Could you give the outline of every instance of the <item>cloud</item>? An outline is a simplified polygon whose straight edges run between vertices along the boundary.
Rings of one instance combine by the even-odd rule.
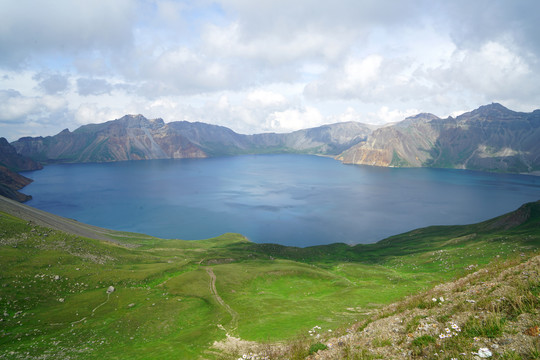
[[[464,87],[484,94],[488,97],[499,99],[505,99],[515,97],[518,93],[521,98],[534,91],[538,83],[538,76],[533,73],[531,67],[524,58],[517,54],[513,53],[510,49],[499,43],[493,42],[488,42],[479,48],[468,51],[462,51],[456,54],[457,60],[455,66],[452,70],[455,77],[461,81]]]
[[[78,94],[82,96],[95,95],[110,94],[113,88],[113,87],[108,81],[103,79],[83,78],[78,78],[77,81],[77,88]]]
[[[4,14],[0,28],[0,66],[15,68],[19,68],[40,60],[44,56],[64,55],[68,54],[74,55],[79,52],[110,50],[120,49],[132,43],[132,30],[134,15],[134,2],[127,0],[110,1],[104,0],[77,2],[66,0],[47,1],[41,0],[0,1],[0,13]]]
[[[287,101],[285,97],[281,94],[271,91],[259,89],[252,91],[247,95],[247,100],[252,103],[256,106],[270,107],[271,106],[279,106],[285,104]]]
[[[308,128],[316,127],[324,124],[324,117],[319,111],[319,110],[313,107],[306,107],[301,109],[289,109],[284,111],[271,113],[267,119],[267,128],[281,132],[285,132]]]
[[[318,100],[329,99],[356,99],[366,102],[383,103],[389,101],[408,101],[410,96],[425,94],[429,92],[429,81],[425,82],[411,74],[422,65],[405,61],[399,59],[385,58],[379,54],[372,54],[365,57],[350,57],[344,60],[342,64],[330,69],[319,77],[305,86],[303,94],[309,98]]]
[[[67,109],[65,100],[57,96],[48,95],[35,97],[33,96],[25,96],[15,90],[10,89],[8,90],[0,90],[0,123],[2,126],[2,136],[11,141],[23,136],[32,136],[45,135],[56,132],[64,125],[69,122],[70,116]]]
[[[41,72],[33,76],[34,80],[38,81],[37,87],[45,93],[51,95],[57,94],[65,92],[68,88],[69,84],[69,75],[66,74]]]
[[[100,105],[93,103],[85,103],[78,107],[74,112],[73,117],[75,121],[78,125],[83,125],[91,123],[99,123],[110,120],[119,118],[126,114],[117,110],[109,108],[106,108]]]
[[[53,96],[31,97],[23,96],[20,92],[10,89],[8,90],[0,90],[0,122],[11,123],[21,122],[29,118],[36,118],[57,111],[65,106],[65,102],[61,99]]]
[[[369,112],[365,118],[367,123],[372,124],[380,125],[388,123],[392,123],[400,121],[408,117],[416,115],[423,111],[416,109],[411,109],[401,110],[397,109],[391,110],[388,106],[383,106],[375,112]]]
[[[257,38],[264,34],[272,33],[284,39],[292,37],[297,33],[309,31],[320,33],[331,33],[349,28],[358,34],[368,31],[374,25],[399,26],[405,23],[414,22],[421,14],[418,10],[430,2],[423,0],[416,0],[405,2],[395,1],[390,4],[374,0],[343,0],[336,2],[315,2],[308,0],[289,1],[283,0],[263,0],[255,2],[247,0],[221,0],[219,2],[229,16],[235,18],[241,25],[244,30],[243,34],[246,39]]]
[[[159,96],[174,94],[189,94],[223,90],[229,88],[234,88],[234,83],[233,79],[235,75],[227,64],[222,63],[185,47],[178,47],[161,52],[157,56],[144,59],[140,67],[137,77],[141,83],[140,94],[153,98]]]
[[[308,59],[335,59],[344,53],[352,40],[346,29],[329,33],[321,31],[299,30],[280,36],[272,32],[260,34],[255,38],[246,34],[246,30],[239,24],[235,22],[226,27],[210,25],[202,35],[205,48],[209,54],[250,61],[263,64],[267,66],[276,67],[289,64],[296,61]]]
[[[540,45],[537,39],[537,35],[540,31],[540,2],[522,0],[516,1],[494,0],[487,2],[459,0],[441,2],[441,13],[446,14],[442,19],[442,24],[448,28],[449,33],[456,44],[463,49],[475,49],[490,41],[505,42],[507,46],[512,44],[522,49],[528,49],[538,54],[540,50]]]

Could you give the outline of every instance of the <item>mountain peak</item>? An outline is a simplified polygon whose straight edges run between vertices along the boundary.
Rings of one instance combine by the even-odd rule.
[[[509,109],[498,103],[491,103],[493,104],[484,105],[470,112],[464,113],[457,118],[467,117],[465,118],[479,117],[496,119],[499,118],[504,118],[509,116],[515,114],[515,112]]]
[[[152,119],[147,118],[141,114],[129,114],[117,119],[111,121],[107,123],[112,123],[117,122],[123,124],[129,128],[140,128],[138,127],[157,129],[165,125],[164,121],[160,118]]]
[[[430,113],[419,113],[419,114],[405,118],[405,119],[397,123],[396,126],[401,127],[405,127],[409,126],[414,123],[425,122],[427,122],[438,119],[440,118],[435,115]]]

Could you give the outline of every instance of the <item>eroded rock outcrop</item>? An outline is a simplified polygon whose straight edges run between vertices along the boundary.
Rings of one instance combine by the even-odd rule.
[[[499,104],[491,104],[463,114],[455,118],[450,117],[442,119],[430,114],[422,114],[408,118],[399,123],[376,130],[362,143],[355,145],[341,154],[336,158],[346,163],[382,166],[456,168],[503,172],[532,172],[540,170],[540,109],[530,113],[514,112]]]

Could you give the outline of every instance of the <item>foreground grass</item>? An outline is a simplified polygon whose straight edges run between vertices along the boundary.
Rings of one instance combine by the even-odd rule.
[[[476,225],[426,228],[387,239],[376,244],[351,247],[343,244],[305,248],[296,248],[265,244],[253,244],[238,234],[226,234],[218,238],[198,241],[163,240],[137,234],[110,233],[119,244],[85,238],[40,226],[0,212],[0,358],[72,358],[95,359],[104,357],[113,359],[218,358],[225,357],[223,348],[213,347],[213,342],[236,338],[259,342],[280,342],[303,335],[316,326],[319,332],[328,332],[365,318],[376,309],[445,281],[465,275],[485,266],[495,259],[503,259],[534,251],[540,246],[540,204],[527,204],[515,213]],[[426,338],[416,342],[425,347]],[[107,294],[110,285],[116,290]]]

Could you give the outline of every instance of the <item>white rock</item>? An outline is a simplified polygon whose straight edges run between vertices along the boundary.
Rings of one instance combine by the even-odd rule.
[[[110,294],[115,291],[115,288],[113,286],[109,286],[106,292],[108,293],[106,294]]]
[[[488,358],[492,356],[492,352],[487,348],[480,348],[478,351],[478,356],[482,358]]]

